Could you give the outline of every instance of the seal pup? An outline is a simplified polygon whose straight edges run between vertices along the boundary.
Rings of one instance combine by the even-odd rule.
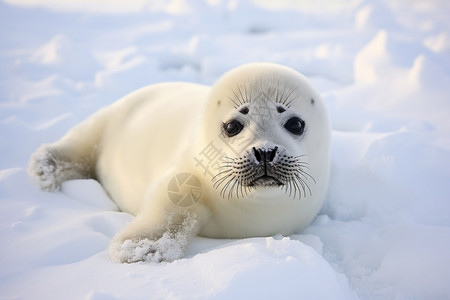
[[[31,157],[29,171],[43,190],[57,191],[65,180],[84,178],[96,178],[120,209],[136,217],[113,238],[109,250],[111,259],[121,262],[147,261],[151,262],[170,261],[180,258],[195,235],[216,238],[242,238],[280,234],[290,235],[307,226],[320,210],[328,188],[330,160],[330,125],[325,106],[318,93],[303,75],[288,67],[269,63],[253,63],[238,67],[226,73],[211,87],[188,83],[164,83],[149,86],[130,94],[98,112],[71,130],[56,143],[42,145]]]

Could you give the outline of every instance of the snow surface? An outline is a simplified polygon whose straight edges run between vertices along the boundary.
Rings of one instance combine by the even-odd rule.
[[[172,1],[119,0],[109,1],[3,0],[0,4],[0,217],[0,299],[184,299],[201,298],[226,299],[450,299],[450,23],[450,2],[443,0],[374,0],[269,1],[259,0],[257,4],[240,0]],[[231,241],[196,238],[185,258],[172,263],[152,264],[117,264],[107,258],[107,248],[111,239],[133,217],[118,211],[96,181],[84,180],[66,182],[59,193],[43,193],[31,181],[25,172],[29,155],[42,143],[53,141],[97,109],[144,85],[166,81],[184,81],[211,84],[228,69],[251,61],[269,61],[288,65],[307,75],[322,94],[330,112],[333,127],[332,150],[332,177],[327,201],[321,213],[306,230],[290,237],[257,238]]]

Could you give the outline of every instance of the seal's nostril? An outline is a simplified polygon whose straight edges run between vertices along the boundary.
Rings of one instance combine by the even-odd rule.
[[[275,157],[278,147],[276,147],[270,150],[269,151],[269,156],[268,161],[272,162]]]
[[[262,158],[261,155],[259,148],[258,150],[254,147],[253,146],[254,156],[255,154],[255,159],[259,162],[260,162]]]
[[[274,159],[276,155],[278,148],[278,147],[268,150],[262,149],[257,149],[254,147],[252,147],[256,161],[261,162],[272,162]]]

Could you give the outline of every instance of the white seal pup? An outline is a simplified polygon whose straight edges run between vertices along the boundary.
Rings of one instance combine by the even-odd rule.
[[[322,205],[328,187],[330,160],[330,126],[326,109],[319,95],[303,75],[285,66],[266,63],[254,63],[241,66],[228,72],[211,87],[187,83],[167,83],[148,86],[129,95],[101,110],[73,129],[57,142],[41,146],[31,158],[29,173],[35,177],[43,190],[58,190],[63,181],[80,178],[96,178],[121,210],[135,215],[135,219],[114,237],[109,249],[110,258],[122,262],[152,261],[171,261],[181,257],[194,235],[216,238],[242,238],[280,234],[289,235],[302,229],[315,217]]]

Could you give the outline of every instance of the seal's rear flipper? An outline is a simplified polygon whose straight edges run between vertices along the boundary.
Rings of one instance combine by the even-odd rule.
[[[72,179],[91,178],[90,167],[80,162],[71,161],[69,156],[65,155],[64,151],[59,151],[58,148],[51,145],[42,145],[32,156],[29,165],[28,171],[30,175],[36,178],[40,188],[46,191],[55,191],[59,189],[62,182]]]
[[[89,119],[74,128],[66,134],[63,138],[56,142],[51,144],[44,144],[32,155],[29,163],[28,172],[31,176],[36,178],[40,188],[47,191],[58,191],[63,181],[74,179],[95,178],[95,170],[99,140],[105,124],[105,112],[102,110]]]

